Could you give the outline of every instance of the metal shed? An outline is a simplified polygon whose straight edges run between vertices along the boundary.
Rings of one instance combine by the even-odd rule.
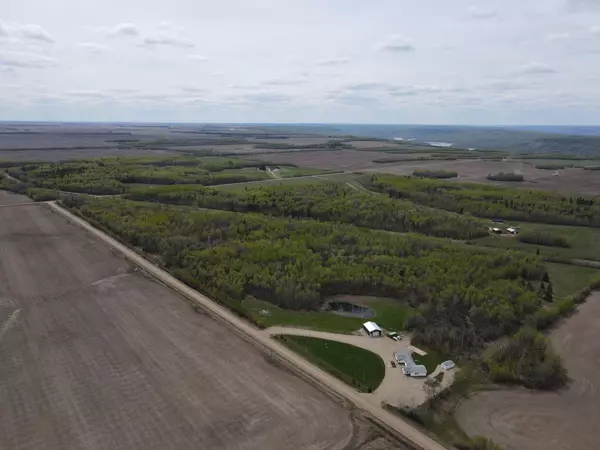
[[[382,336],[382,329],[375,323],[370,321],[363,324],[363,327],[369,336]]]

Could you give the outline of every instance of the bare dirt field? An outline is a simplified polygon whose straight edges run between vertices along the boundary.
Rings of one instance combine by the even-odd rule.
[[[390,148],[394,148],[399,146],[393,142],[377,141],[351,141],[350,143],[354,148],[361,149],[371,149]],[[380,156],[388,156],[383,154]]]
[[[385,164],[374,163],[373,160],[389,156],[383,153],[352,150],[338,150],[336,151],[305,151],[253,156],[253,159],[257,159],[262,160],[276,164],[293,164],[302,167],[313,167],[326,169],[350,171],[355,170],[362,170],[368,168],[385,169]]]
[[[534,165],[519,161],[508,161],[504,162],[496,161],[473,160],[437,161],[414,161],[414,155],[400,155],[383,153],[351,150],[338,151],[292,152],[276,154],[255,155],[251,158],[279,164],[293,164],[303,167],[316,167],[334,170],[390,173],[400,175],[411,175],[416,169],[441,170],[455,171],[460,175],[454,181],[489,182],[486,178],[489,174],[494,174],[500,172],[518,172],[524,175],[525,181],[519,183],[503,182],[492,182],[495,184],[530,189],[554,190],[569,195],[600,196],[600,171],[592,171],[575,168],[564,169],[558,171],[558,176],[554,176],[554,171],[536,169]],[[406,161],[387,164],[377,163],[373,161],[383,158],[401,159],[406,156]]]
[[[208,316],[194,312],[180,296],[137,271],[126,259],[114,253],[107,246],[44,205],[0,207],[0,387],[0,448],[25,450],[42,449],[134,449],[155,450],[212,448],[219,449],[342,449],[352,437],[353,427],[348,411],[291,373],[280,369],[251,345]]]
[[[568,388],[554,393],[531,392],[523,389],[483,392],[462,404],[457,411],[457,419],[462,428],[471,435],[483,435],[493,439],[507,450],[592,450],[597,449],[600,441],[600,341],[600,293],[594,293],[575,315],[565,321],[559,328],[552,332],[551,337],[556,349],[562,355],[572,381]]]
[[[600,195],[600,173],[596,171],[588,171],[576,168],[571,168],[558,171],[558,176],[554,176],[554,171],[536,169],[534,165],[528,164],[521,161],[512,161],[502,162],[478,160],[458,160],[454,161],[421,161],[407,162],[400,164],[379,164],[377,169],[370,168],[366,170],[370,172],[374,171],[404,175],[411,175],[416,169],[441,170],[456,171],[459,175],[458,181],[488,182],[486,176],[500,172],[514,172],[523,174],[525,181],[517,183],[513,182],[493,183],[507,186],[531,189],[553,190],[567,194],[574,194],[592,196]]]
[[[21,195],[6,191],[0,190],[0,206],[20,204],[28,203],[32,203],[32,200],[28,197],[24,195]]]

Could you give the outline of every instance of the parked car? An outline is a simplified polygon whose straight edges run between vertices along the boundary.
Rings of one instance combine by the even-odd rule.
[[[398,333],[394,332],[388,332],[387,335],[389,338],[395,341],[398,341],[399,339]]]
[[[391,363],[392,368],[396,368],[396,362],[392,360]]]
[[[441,368],[446,371],[449,370],[453,369],[456,365],[452,360],[448,360],[442,363],[441,364]]]

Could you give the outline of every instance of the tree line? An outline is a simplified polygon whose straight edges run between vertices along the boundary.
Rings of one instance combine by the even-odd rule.
[[[467,213],[484,218],[497,218],[563,225],[600,226],[600,207],[595,200],[581,197],[566,197],[554,192],[539,191],[472,183],[460,183],[383,174],[376,174],[367,180],[366,184],[369,188],[386,194],[393,199],[406,199],[423,205],[463,214]]]
[[[338,223],[271,217],[257,214],[197,209],[115,199],[89,199],[84,200],[68,199],[68,204],[86,218],[132,245],[159,256],[164,265],[183,280],[243,314],[243,299],[249,295],[291,310],[316,310],[326,296],[344,294],[361,294],[396,298],[416,310],[409,325],[414,331],[415,340],[444,353],[462,354],[479,351],[484,343],[515,332],[524,322],[541,308],[543,300],[531,286],[543,278],[544,270],[537,256],[511,251],[488,251],[442,243],[438,240],[414,235],[399,235]]]
[[[485,227],[478,221],[472,218],[415,204],[409,201],[388,198],[355,191],[344,185],[333,183],[313,183],[315,184],[245,188],[230,192],[198,187],[182,187],[138,188],[127,193],[126,198],[136,200],[183,205],[193,205],[198,207],[242,212],[259,212],[265,214],[302,219],[312,218],[317,220],[342,222],[370,228],[401,232],[414,232],[434,236],[461,239],[472,239],[488,235]]]

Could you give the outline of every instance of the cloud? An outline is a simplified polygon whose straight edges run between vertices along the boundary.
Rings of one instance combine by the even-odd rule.
[[[496,92],[507,92],[517,90],[521,90],[525,88],[525,84],[517,83],[510,81],[497,81],[485,86],[484,89],[490,90]]]
[[[80,42],[79,47],[91,53],[99,54],[107,51],[108,47],[105,46],[97,43],[81,43]]]
[[[560,32],[550,33],[545,36],[545,40],[552,42],[567,41],[573,39],[574,37],[572,33],[567,31],[568,32]]]
[[[192,55],[187,55],[186,59],[199,62],[204,62],[208,60],[208,59],[206,56],[197,54],[190,54]]]
[[[123,37],[127,38],[136,37],[140,35],[140,34],[136,25],[132,23],[121,23],[108,29],[108,35],[112,37]]]
[[[581,11],[600,10],[600,2],[597,0],[567,0],[566,3],[568,8],[574,11],[580,12]]]
[[[210,74],[214,77],[221,77],[225,75],[225,73],[221,71],[217,71]]]
[[[105,93],[97,91],[89,90],[73,90],[68,92],[65,94],[69,97],[86,100],[101,100],[109,98]]]
[[[289,102],[291,98],[287,95],[276,93],[265,92],[261,93],[250,93],[241,95],[235,98],[243,100],[250,103],[257,103],[261,104],[266,103],[284,103]]]
[[[353,91],[358,91],[377,90],[385,88],[390,86],[384,83],[374,82],[362,82],[360,83],[351,84],[345,87],[345,89]]]
[[[56,65],[57,61],[52,58],[37,54],[24,52],[6,51],[4,52],[0,52],[0,66],[8,67],[29,68],[48,68]]]
[[[261,82],[262,85],[269,86],[298,86],[306,83],[306,80],[296,79],[271,79],[273,80],[268,80]]]
[[[412,85],[410,86],[392,86],[388,88],[389,95],[398,97],[411,96],[425,94],[433,94],[440,93],[444,91],[442,88],[434,86],[428,86]]]
[[[551,74],[556,73],[556,70],[550,66],[544,63],[538,62],[529,62],[519,67],[516,71],[517,74],[528,75],[532,74],[533,75],[540,75]]]
[[[376,98],[371,96],[351,93],[333,93],[328,100],[351,106],[368,107],[379,105],[380,101]]]
[[[206,93],[207,91],[206,89],[192,86],[179,86],[178,89],[183,92],[187,94],[197,94]]]
[[[478,6],[472,6],[467,9],[467,14],[470,18],[479,20],[483,20],[495,18],[499,14],[495,10]]]
[[[415,50],[415,48],[411,42],[403,36],[399,35],[394,35],[387,38],[383,41],[377,44],[376,48],[380,50],[398,53],[402,53],[411,52]]]
[[[348,64],[350,62],[349,58],[342,57],[338,57],[336,58],[322,59],[317,61],[316,64],[320,66],[336,66]]]
[[[190,48],[196,46],[193,42],[187,38],[179,36],[172,36],[166,33],[161,32],[154,35],[146,36],[143,40],[143,45],[148,46],[169,46],[183,48]]]
[[[11,24],[0,22],[0,37],[9,38],[14,38],[28,40],[39,41],[49,43],[53,43],[54,41],[53,37],[45,29],[39,25],[33,24],[21,24],[13,23]]]

